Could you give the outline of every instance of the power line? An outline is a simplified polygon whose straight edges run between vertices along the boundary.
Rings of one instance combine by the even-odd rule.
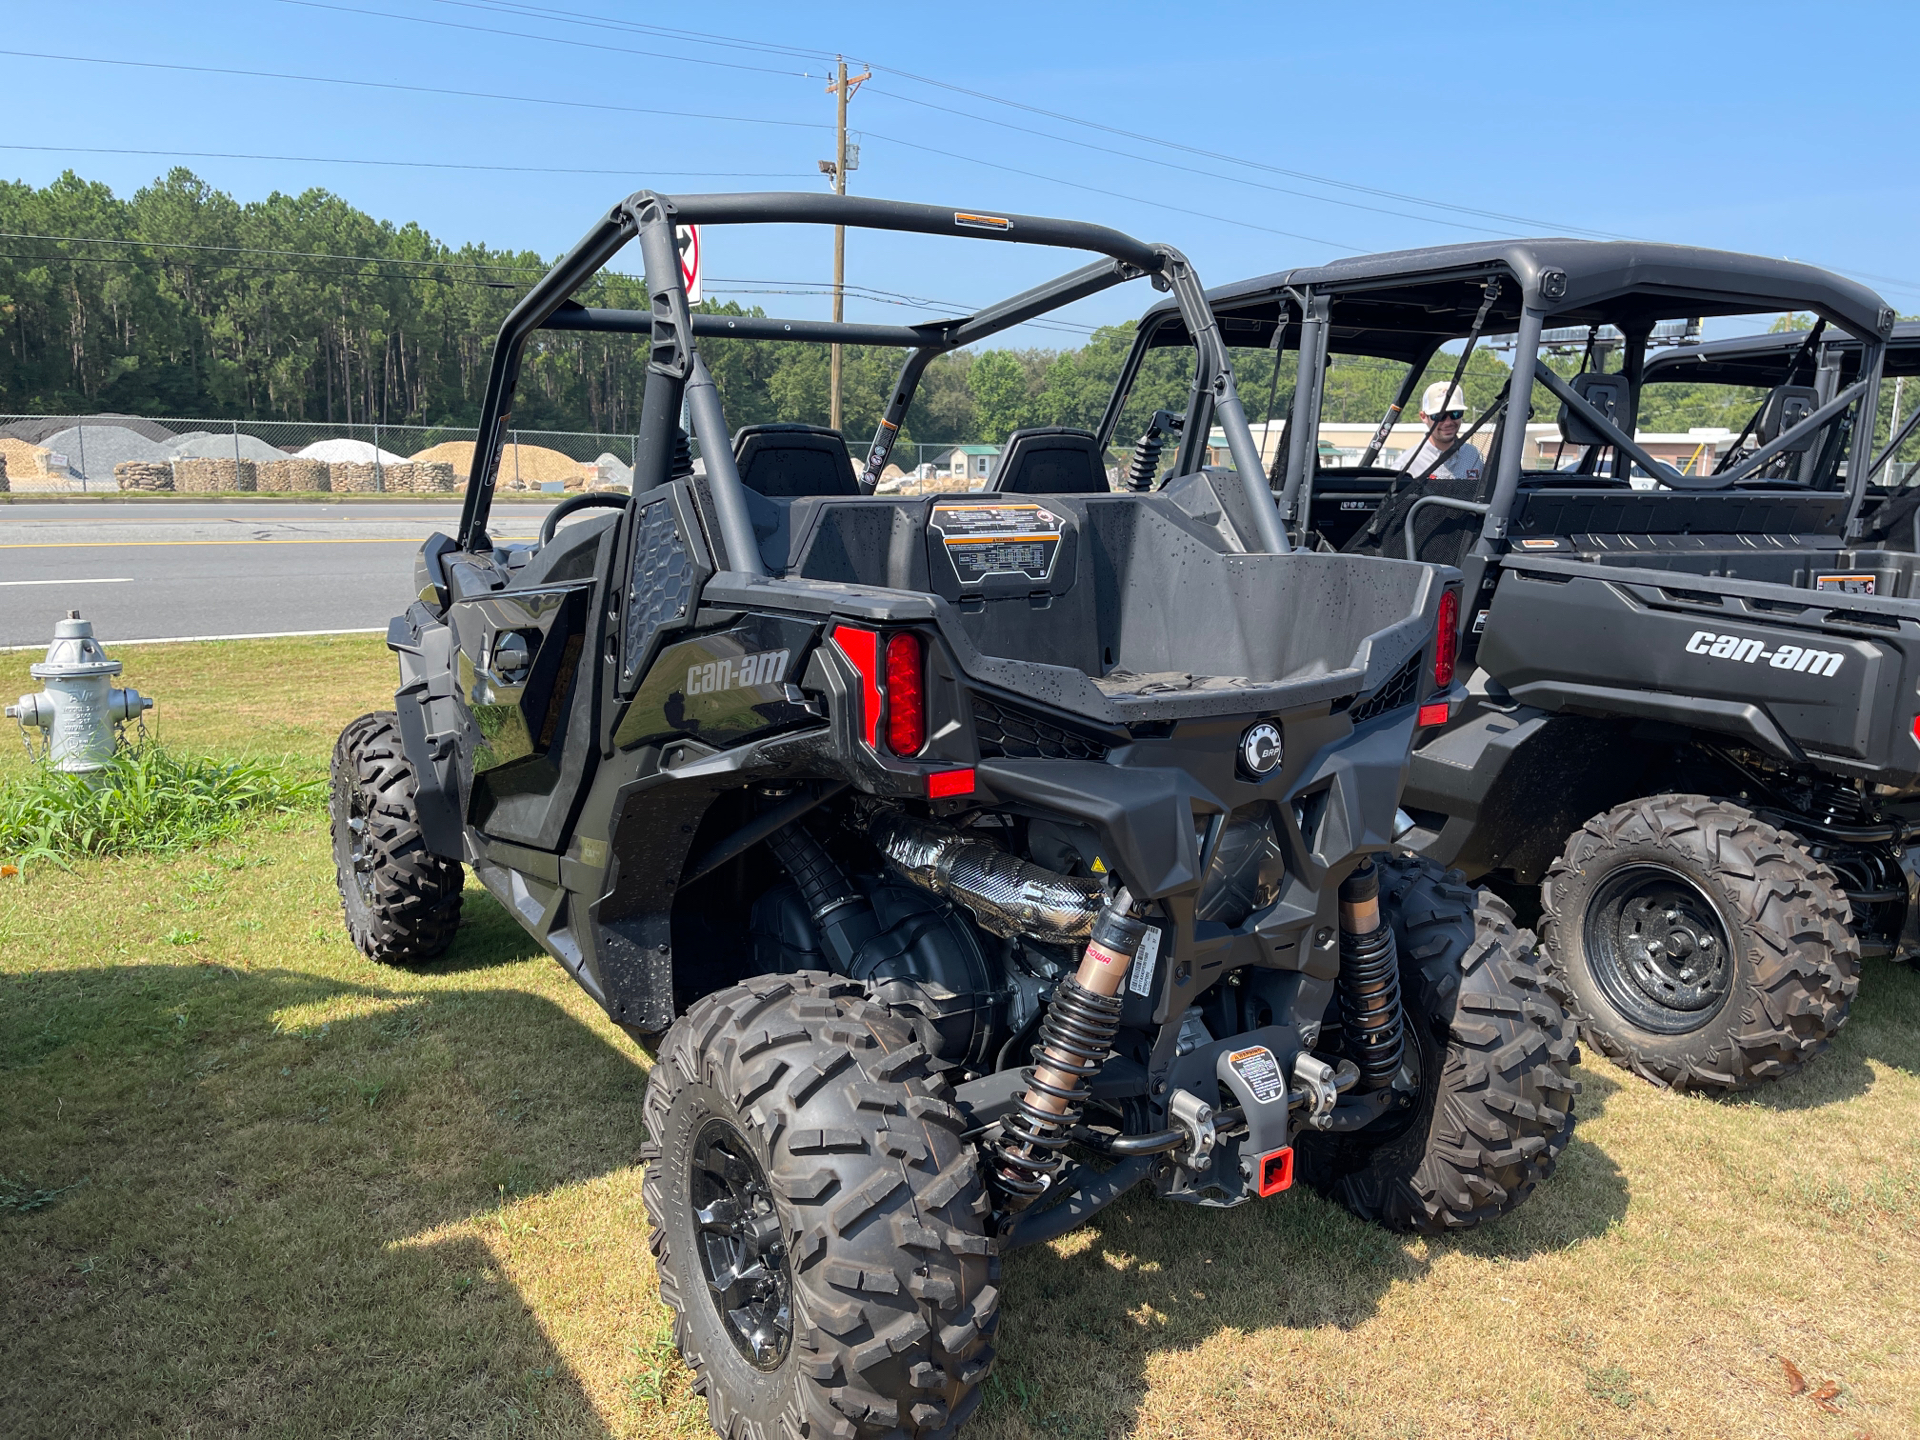
[[[0,53],[20,58],[132,68],[333,85],[467,99],[483,99],[566,108],[799,129],[831,129],[823,123],[628,106],[600,102],[565,100],[542,96],[522,96],[472,90],[461,90],[339,77],[323,77],[225,67],[198,66],[169,62],[127,60],[0,49]]]
[[[750,172],[669,171],[646,169],[600,169],[547,166],[515,166],[357,158],[147,149],[112,147],[89,147],[0,143],[0,149],[33,152],[139,156],[167,159],[228,159],[284,163],[309,163],[483,172],[636,177],[653,175],[680,178],[716,178],[797,179],[802,177],[791,171]]]
[[[967,87],[875,60],[862,59],[861,64],[871,64],[900,77],[960,95],[1131,140],[1302,181],[1503,222],[1552,229],[1580,228],[1373,186],[1263,162],[1126,129]],[[468,0],[435,0],[440,3],[579,24],[678,39],[684,43],[718,45],[824,58],[825,52],[753,42],[696,31],[674,29],[576,12],[529,5],[477,5]],[[1583,233],[1628,238],[1586,228]]]
[[[632,48],[606,45],[461,23],[328,3],[323,0],[277,0],[282,4],[399,21],[593,50],[605,50],[647,58],[660,58],[707,66],[794,78],[816,78],[809,73],[775,69]]]

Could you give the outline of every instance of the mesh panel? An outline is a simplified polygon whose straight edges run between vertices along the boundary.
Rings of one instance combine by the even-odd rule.
[[[1032,758],[1104,760],[1109,748],[1106,744],[1077,734],[1049,721],[976,695],[972,697],[972,712],[981,758]]]
[[[1377,691],[1353,704],[1349,713],[1355,725],[1416,702],[1425,654],[1416,650]]]
[[[658,632],[665,626],[683,620],[689,614],[694,588],[693,569],[668,496],[664,495],[640,505],[637,520],[639,531],[626,620],[623,681],[631,681],[645,662]]]

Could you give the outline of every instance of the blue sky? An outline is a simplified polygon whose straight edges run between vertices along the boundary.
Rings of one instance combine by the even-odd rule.
[[[335,3],[66,0],[7,7],[10,104],[0,170],[39,184],[69,167],[127,194],[177,162],[244,200],[319,185],[388,220],[417,220],[442,239],[560,252],[627,190],[819,189],[833,137],[824,77],[836,50],[875,71],[849,111],[863,149],[856,193],[1093,220],[1181,247],[1210,284],[1351,253],[1514,234],[1597,233],[1740,249],[1825,264],[1876,286],[1903,312],[1920,312],[1920,189],[1909,87],[1891,77],[1920,42],[1920,5],[1433,5],[639,5],[616,0],[339,0]],[[848,280],[881,291],[975,306],[1069,266],[1070,257],[967,242],[855,234]],[[707,237],[709,288],[791,315],[824,314],[818,297],[770,293],[831,278],[830,233],[732,229]],[[1086,326],[1131,316],[1152,298],[1137,284],[1082,303],[1071,317]],[[849,317],[897,321],[919,313],[875,295],[850,301]],[[1026,331],[1024,343],[1071,343],[1071,334]]]

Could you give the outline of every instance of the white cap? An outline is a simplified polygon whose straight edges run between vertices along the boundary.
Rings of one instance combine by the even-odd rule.
[[[1457,388],[1450,389],[1450,382],[1442,380],[1431,383],[1424,391],[1421,406],[1421,414],[1430,418],[1439,415],[1443,410],[1456,409],[1464,411],[1468,408],[1463,393]],[[1448,403],[1450,392],[1452,403]]]

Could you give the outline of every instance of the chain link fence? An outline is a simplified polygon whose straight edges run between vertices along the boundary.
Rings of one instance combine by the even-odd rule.
[[[465,488],[478,430],[463,426],[399,426],[300,421],[238,421],[188,417],[0,415],[0,454],[6,461],[6,486],[14,492],[109,493],[125,489],[186,488],[400,491],[411,493]],[[631,485],[634,436],[604,432],[509,430],[497,481],[501,489],[559,491]]]

